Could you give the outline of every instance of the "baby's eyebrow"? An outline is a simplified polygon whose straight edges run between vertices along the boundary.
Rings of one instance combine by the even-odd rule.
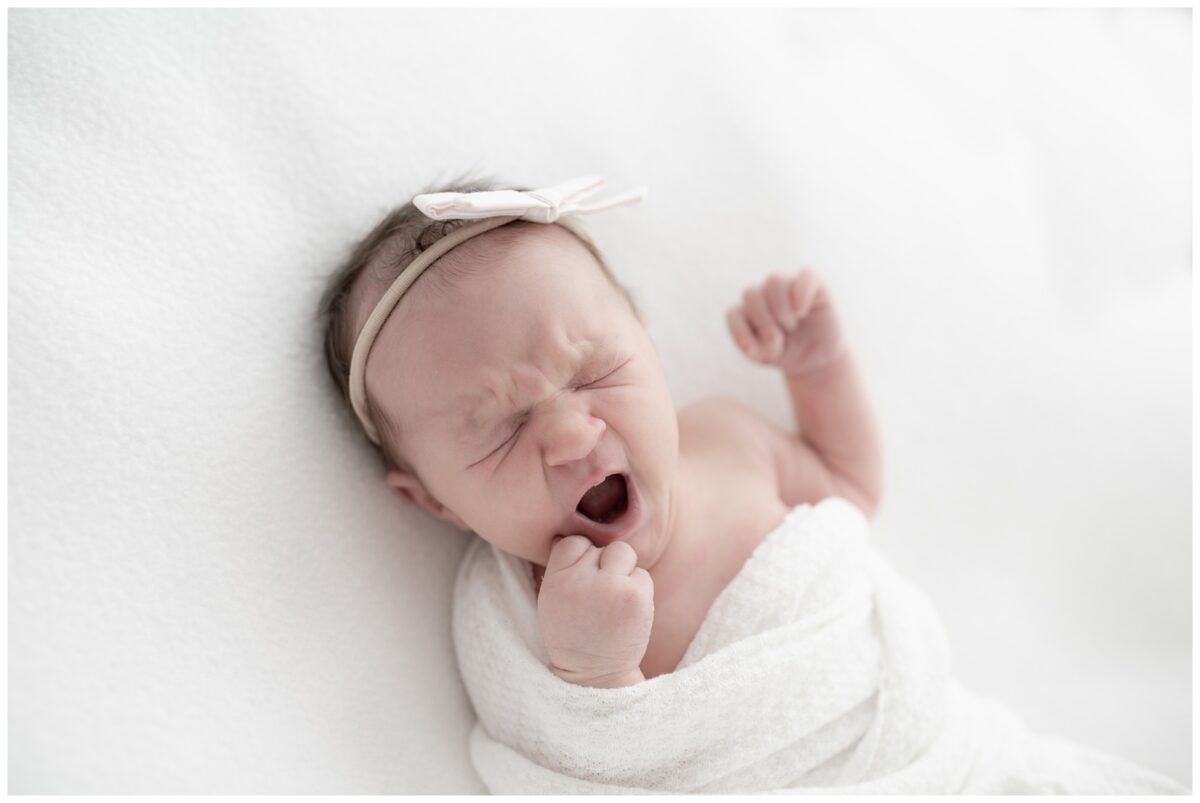
[[[485,403],[481,398],[477,403],[471,404],[468,400],[464,400],[458,407],[461,412],[455,419],[456,434],[460,443],[471,444],[480,436],[487,419],[481,411]],[[480,398],[477,396],[472,396],[467,399]]]

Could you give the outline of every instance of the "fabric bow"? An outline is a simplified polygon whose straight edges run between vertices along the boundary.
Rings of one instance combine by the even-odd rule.
[[[621,195],[587,205],[583,201],[601,190],[607,184],[604,178],[597,176],[586,176],[568,180],[553,186],[528,191],[499,190],[465,193],[443,192],[417,195],[411,201],[426,216],[436,220],[459,219],[478,219],[506,216],[514,216],[533,222],[552,223],[564,215],[587,214],[640,201],[647,194],[647,188],[642,186]]]

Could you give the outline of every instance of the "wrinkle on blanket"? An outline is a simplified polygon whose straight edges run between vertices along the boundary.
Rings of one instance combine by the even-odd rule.
[[[676,670],[624,689],[595,689],[569,684],[549,672],[536,623],[536,596],[525,564],[480,540],[466,554],[456,586],[454,632],[461,673],[479,719],[470,740],[472,763],[494,793],[861,791],[886,792],[1180,790],[1166,779],[1110,757],[1032,736],[1007,710],[966,693],[952,682],[945,634],[928,600],[867,544],[868,522],[851,503],[834,498],[796,508],[765,538],[711,608]]]

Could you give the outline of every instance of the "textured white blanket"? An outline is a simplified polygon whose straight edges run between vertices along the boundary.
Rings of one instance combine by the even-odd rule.
[[[568,684],[548,671],[537,625],[535,592],[526,565],[479,540],[466,555],[457,582],[453,629],[461,672],[479,718],[470,741],[472,762],[492,793],[579,793],[819,791],[933,793],[1157,793],[1186,791],[1166,778],[1108,755],[1030,733],[1009,710],[964,691],[951,679],[945,635],[928,601],[867,544],[867,522],[856,508],[839,498],[799,506],[763,541],[713,605],[676,671],[628,688],[594,689]]]

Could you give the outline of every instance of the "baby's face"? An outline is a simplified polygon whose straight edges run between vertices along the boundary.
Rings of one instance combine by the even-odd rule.
[[[641,567],[650,568],[662,554],[674,520],[678,433],[675,411],[653,343],[619,291],[610,284],[587,248],[561,226],[517,223],[520,236],[509,244],[486,232],[461,246],[449,256],[485,256],[489,264],[476,274],[455,280],[448,293],[424,292],[403,300],[376,340],[366,372],[371,391],[402,429],[402,447],[418,475],[391,472],[388,482],[419,502],[424,491],[448,510],[441,515],[466,527],[510,554],[545,565],[555,535],[582,533],[601,545],[620,538],[635,548]],[[628,509],[612,523],[605,526],[576,511],[584,492],[610,474],[625,475]]]

